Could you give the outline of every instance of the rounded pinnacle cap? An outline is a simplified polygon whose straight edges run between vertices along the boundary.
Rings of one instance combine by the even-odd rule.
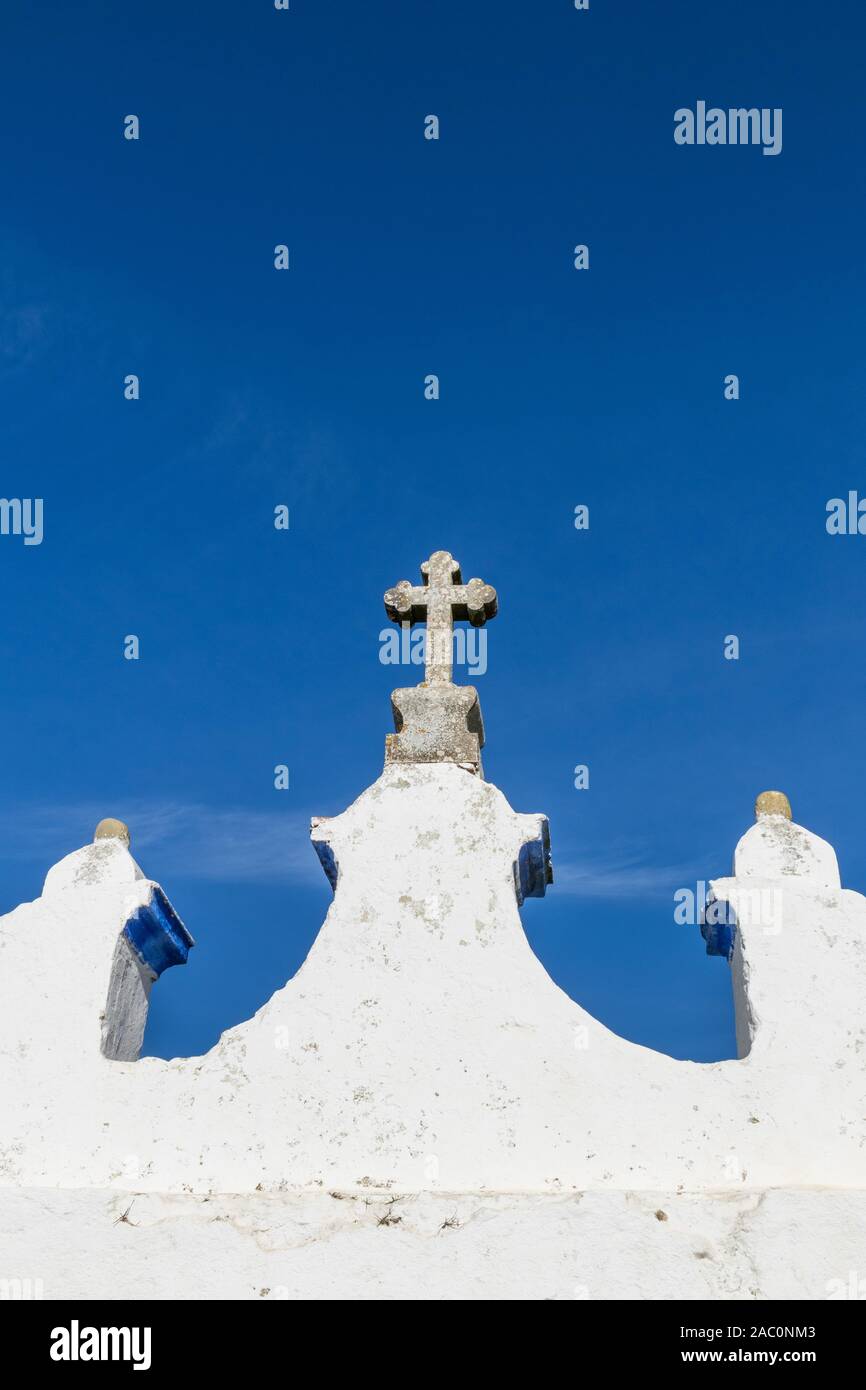
[[[772,790],[761,793],[756,799],[755,808],[756,819],[763,815],[780,815],[790,820],[792,819],[792,812],[790,803],[788,798],[783,792]]]
[[[118,819],[112,818],[105,818],[98,823],[94,835],[94,842],[103,839],[120,839],[128,848],[130,844],[130,833],[127,825]]]

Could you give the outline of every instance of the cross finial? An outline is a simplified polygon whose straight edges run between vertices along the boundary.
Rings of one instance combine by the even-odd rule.
[[[130,833],[126,824],[117,819],[109,817],[100,821],[95,830],[94,841],[105,839],[120,839],[129,849],[130,843]]]
[[[423,583],[415,586],[405,579],[384,594],[388,617],[398,623],[426,622],[425,679],[419,685],[393,691],[391,700],[396,732],[386,738],[386,762],[423,763],[456,763],[482,776],[480,750],[484,743],[484,731],[477,691],[473,686],[455,686],[452,681],[453,621],[467,620],[478,628],[497,614],[497,591],[475,577],[464,585],[459,564],[448,551],[436,551],[421,565]]]
[[[780,815],[790,820],[792,819],[792,811],[788,797],[782,792],[775,790],[762,792],[756,799],[755,808],[756,819],[764,815]]]
[[[420,566],[424,584],[418,586],[405,579],[385,593],[384,600],[388,618],[397,623],[426,621],[427,629],[425,648],[425,684],[430,685],[452,685],[453,620],[468,620],[473,626],[480,627],[497,614],[497,597],[495,589],[475,577],[464,585],[459,564],[448,551],[438,550]]]

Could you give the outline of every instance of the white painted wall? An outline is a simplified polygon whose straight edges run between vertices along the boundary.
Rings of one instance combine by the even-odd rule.
[[[249,1290],[331,1275],[345,1297],[392,1286],[403,1272],[416,1291],[426,1280],[444,1296],[448,1279],[443,1251],[460,1249],[461,1276],[480,1295],[485,1280],[507,1297],[522,1276],[528,1297],[662,1296],[650,1284],[687,1296],[799,1290],[846,1277],[864,1239],[864,1146],[866,1146],[865,899],[839,887],[834,854],[825,842],[778,816],[762,817],[737,846],[734,876],[711,884],[740,918],[733,967],[742,1061],[681,1063],[615,1037],[555,986],[526,943],[515,897],[515,864],[525,840],[538,839],[539,817],[516,815],[498,790],[454,765],[392,766],[340,817],[316,823],[339,868],[339,883],[327,920],[301,971],[203,1058],[110,1062],[100,1051],[115,944],[129,913],[153,888],[119,842],[87,847],[54,867],[40,900],[0,920],[0,1228],[6,1249],[24,1261],[32,1219],[34,1249],[57,1277],[78,1287],[93,1287],[115,1273],[120,1291],[134,1276],[127,1271],[161,1251],[159,1276],[166,1296],[213,1296],[198,1289]],[[93,1285],[77,1285],[72,1254],[49,1256],[37,1231],[62,1228],[79,1249],[93,1252]],[[101,1230],[132,1199],[141,1221],[111,1237]],[[802,1259],[789,1260],[785,1221],[797,1221]],[[129,1038],[140,1028],[141,994],[131,990]],[[394,1197],[401,1219],[370,1225],[369,1211],[387,1216]],[[766,921],[748,914],[751,901],[775,904]],[[450,1206],[462,1215],[456,1227],[446,1224]]]

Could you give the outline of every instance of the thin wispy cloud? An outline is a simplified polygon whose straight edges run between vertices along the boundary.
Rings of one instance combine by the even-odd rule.
[[[184,464],[223,462],[227,459],[242,457],[245,477],[290,480],[293,505],[302,509],[326,495],[332,500],[336,496],[350,498],[358,493],[360,486],[354,461],[347,456],[339,434],[330,425],[312,420],[300,423],[285,407],[248,390],[231,396],[205,433],[184,450],[181,457]]]
[[[216,808],[197,803],[137,800],[110,807],[110,812],[130,824],[133,854],[145,873],[164,884],[171,875],[216,882],[259,883],[315,880],[322,874],[309,840],[309,819],[297,813],[282,814],[238,807]],[[48,869],[57,859],[87,843],[107,809],[104,803],[77,803],[50,807],[19,807],[0,812],[0,839],[5,860],[39,861]]]
[[[15,306],[0,303],[0,370],[30,366],[47,335],[47,307],[39,304],[24,304]]]
[[[619,900],[659,898],[671,895],[678,889],[692,885],[699,879],[711,876],[693,864],[665,865],[659,866],[648,861],[644,854],[634,851],[589,857],[566,863],[554,862],[554,879],[557,892],[588,898]]]
[[[146,874],[162,882],[172,875],[212,882],[267,883],[317,881],[322,873],[309,840],[309,818],[303,814],[253,810],[243,807],[217,808],[200,803],[138,799],[108,806],[103,801],[9,808],[0,812],[0,841],[3,860],[41,863],[47,869],[60,858],[90,841],[96,824],[107,814],[116,815],[130,824],[133,854]],[[719,876],[719,865],[693,864],[658,865],[652,862],[645,848],[634,847],[588,855],[571,861],[554,860],[556,895],[615,900],[660,898],[701,880]]]

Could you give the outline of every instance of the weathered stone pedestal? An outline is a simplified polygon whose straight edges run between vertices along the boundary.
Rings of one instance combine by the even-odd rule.
[[[421,685],[393,691],[391,698],[392,709],[396,732],[386,736],[386,762],[423,763],[453,762],[481,775],[481,749],[484,743],[484,732],[478,693],[474,687],[446,685],[431,686]]]

